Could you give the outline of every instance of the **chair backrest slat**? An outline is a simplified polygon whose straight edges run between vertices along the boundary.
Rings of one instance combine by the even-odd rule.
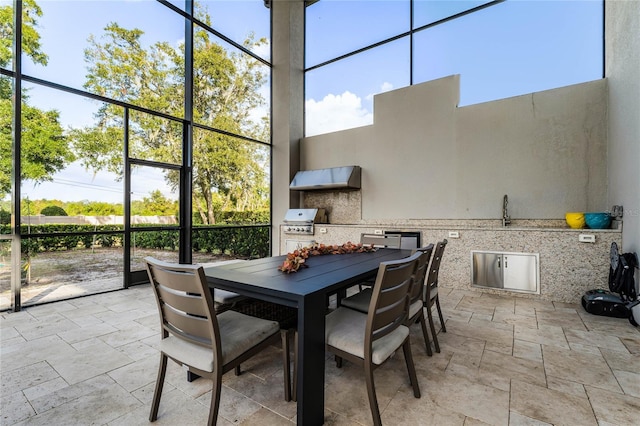
[[[416,249],[414,253],[419,251],[423,255],[419,257],[417,268],[415,274],[414,280],[410,294],[410,304],[422,299],[425,291],[424,288],[425,282],[430,260],[432,255],[434,244],[430,244],[426,246]]]
[[[200,288],[197,282],[194,278],[195,271],[183,272],[185,271],[178,271],[170,269],[163,269],[157,266],[153,268],[154,282],[165,287],[182,292],[189,292],[198,293],[200,292]]]
[[[191,342],[200,344],[206,346],[211,346],[209,327],[209,319],[205,318],[192,316],[180,311],[177,311],[166,305],[163,308],[163,313],[165,320],[164,328],[175,335]]]
[[[444,240],[437,243],[434,251],[429,270],[425,284],[425,301],[429,301],[431,297],[431,289],[437,288],[438,280],[438,275],[441,262],[444,250],[448,242],[445,238]]]
[[[377,313],[374,320],[374,327],[377,325],[382,326],[394,320],[396,317],[401,315],[406,301],[407,289],[404,279],[401,284],[384,289],[381,290],[378,303]]]
[[[163,302],[177,310],[184,312],[188,314],[203,317],[207,317],[208,312],[205,305],[202,301],[202,296],[199,294],[188,293],[184,292],[180,293],[158,284],[157,289]]]
[[[362,233],[361,236],[361,244],[365,246],[372,246],[382,248],[390,248],[399,249],[401,245],[401,236],[397,234],[372,234]]]
[[[392,332],[405,321],[408,313],[409,303],[409,293],[420,253],[416,253],[408,258],[396,261],[382,262],[379,268],[374,286],[369,309],[365,339],[365,355],[370,354],[372,342]]]

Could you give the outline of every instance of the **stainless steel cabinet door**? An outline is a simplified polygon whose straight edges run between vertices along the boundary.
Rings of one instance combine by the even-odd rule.
[[[525,254],[503,254],[503,279],[505,289],[509,289],[533,292],[537,292],[537,259],[535,255]]]
[[[477,287],[486,287],[535,293],[539,293],[538,264],[539,259],[538,254],[532,253],[485,252],[483,251],[472,251],[472,286]]]
[[[498,288],[503,288],[502,258],[502,254],[489,252],[472,252],[472,275],[472,285],[476,286]]]

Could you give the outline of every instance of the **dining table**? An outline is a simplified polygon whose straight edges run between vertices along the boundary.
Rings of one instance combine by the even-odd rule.
[[[284,262],[287,255],[261,258],[242,262],[203,268],[210,289],[218,288],[238,293],[249,297],[292,307],[297,309],[297,381],[296,385],[297,397],[297,424],[305,426],[322,425],[324,420],[325,338],[325,316],[327,312],[328,295],[343,293],[351,286],[362,282],[376,275],[381,262],[397,260],[409,256],[412,250],[384,248],[369,252],[361,252],[342,254],[330,254],[311,256],[306,259],[305,265],[296,272],[285,273],[278,269]]]

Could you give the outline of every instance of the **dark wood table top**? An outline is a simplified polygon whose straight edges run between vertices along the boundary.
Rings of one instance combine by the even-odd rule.
[[[396,260],[410,255],[411,250],[385,249],[379,249],[374,252],[311,256],[306,261],[308,267],[302,268],[297,272],[287,273],[277,270],[287,256],[270,257],[212,267],[205,268],[205,273],[210,286],[225,289],[254,297],[269,299],[294,307],[302,297],[318,292],[330,293],[346,286],[357,283],[376,274],[380,263],[384,261]]]

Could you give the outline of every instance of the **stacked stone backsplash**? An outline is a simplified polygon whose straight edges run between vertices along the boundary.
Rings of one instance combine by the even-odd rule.
[[[361,223],[362,214],[361,205],[361,191],[355,191],[306,191],[303,198],[304,208],[324,208],[327,213],[330,224],[357,224]]]

